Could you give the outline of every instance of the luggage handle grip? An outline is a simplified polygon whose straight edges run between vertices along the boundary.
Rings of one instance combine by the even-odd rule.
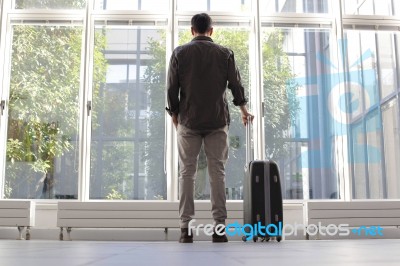
[[[246,130],[246,134],[245,138],[246,146],[246,166],[252,161],[251,148],[251,116],[249,116],[247,117]]]

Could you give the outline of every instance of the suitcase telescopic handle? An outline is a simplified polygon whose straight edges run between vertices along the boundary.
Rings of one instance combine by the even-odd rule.
[[[246,143],[246,165],[248,165],[252,159],[251,152],[251,116],[249,116],[247,117],[246,130],[246,135],[245,139]]]

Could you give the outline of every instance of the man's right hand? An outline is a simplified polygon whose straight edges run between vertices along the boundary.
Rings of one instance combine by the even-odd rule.
[[[245,105],[241,106],[240,106],[242,121],[245,126],[246,126],[249,121],[248,120],[250,119],[251,124],[254,118],[254,114],[253,116],[251,113],[249,113]]]
[[[176,129],[177,129],[178,123],[178,118],[176,114],[172,114],[171,118],[172,116],[172,121]]]

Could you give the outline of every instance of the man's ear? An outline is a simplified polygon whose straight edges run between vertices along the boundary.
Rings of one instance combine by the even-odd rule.
[[[209,31],[209,35],[210,37],[213,33],[213,27],[211,27]]]
[[[191,27],[191,32],[194,37],[195,33],[195,32],[193,27]]]

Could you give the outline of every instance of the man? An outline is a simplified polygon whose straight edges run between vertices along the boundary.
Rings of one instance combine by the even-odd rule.
[[[246,106],[247,100],[245,96],[239,72],[236,66],[233,51],[214,43],[210,36],[213,32],[212,21],[209,15],[202,13],[192,17],[191,23],[192,41],[175,49],[170,60],[167,85],[168,111],[177,130],[177,136],[179,156],[179,195],[180,199],[179,210],[181,234],[179,242],[184,243],[193,243],[193,233],[189,232],[188,225],[194,214],[194,185],[197,168],[198,156],[202,145],[204,145],[210,179],[212,211],[213,218],[215,222],[215,228],[224,227],[227,216],[225,189],[225,166],[228,156],[228,128],[230,120],[228,105],[226,98],[226,86],[232,91],[234,105],[240,107],[243,124],[247,123],[248,117],[254,118],[247,110]],[[221,230],[215,231],[212,237],[212,242],[228,242],[224,229],[221,235]]]

